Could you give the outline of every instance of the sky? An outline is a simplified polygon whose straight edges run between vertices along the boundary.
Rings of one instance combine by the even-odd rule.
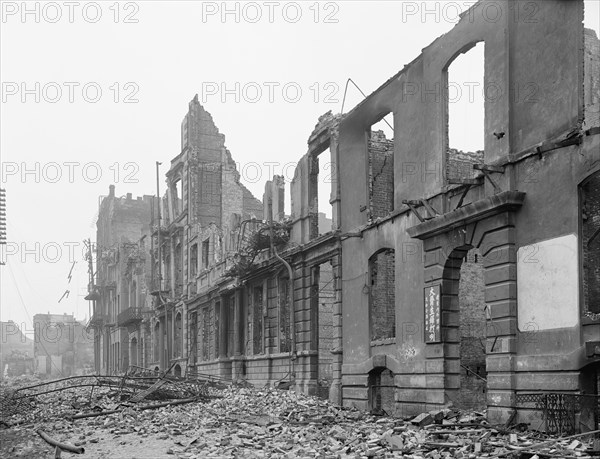
[[[1,2],[0,30],[0,78],[2,85],[0,120],[1,187],[6,189],[8,242],[0,269],[0,319],[17,321],[25,332],[31,329],[31,318],[38,313],[73,313],[80,320],[90,317],[87,294],[88,270],[83,255],[85,238],[95,239],[95,225],[100,197],[108,194],[109,184],[115,184],[117,196],[155,194],[155,161],[161,161],[164,175],[171,159],[180,153],[180,126],[190,100],[198,93],[200,102],[210,112],[236,162],[244,184],[260,199],[266,181],[274,174],[283,174],[289,183],[297,161],[307,150],[306,142],[320,115],[330,111],[341,112],[345,83],[349,77],[368,95],[420,54],[422,49],[457,23],[457,8],[463,10],[474,2],[459,1],[215,2],[189,1],[83,2]],[[449,135],[459,148],[482,149],[482,139],[472,135],[474,123],[483,123],[481,100],[470,100],[465,105],[463,96],[450,110],[459,121]],[[482,45],[455,62],[450,69],[450,82],[482,81]],[[600,33],[600,1],[586,1],[586,25]],[[346,113],[363,99],[362,94],[350,84],[343,106]],[[387,126],[380,124],[389,137],[393,135]],[[327,201],[327,193],[320,193],[320,202]]]

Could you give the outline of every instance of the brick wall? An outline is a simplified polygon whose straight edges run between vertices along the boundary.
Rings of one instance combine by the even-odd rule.
[[[479,150],[475,152],[466,152],[452,148],[450,148],[447,153],[446,171],[448,179],[453,179],[474,178],[477,171],[473,170],[473,164],[480,164],[484,163],[484,150]]]
[[[394,210],[394,144],[393,139],[387,140],[383,131],[379,130],[371,132],[368,144],[369,172],[369,198],[372,218],[384,217]]]
[[[600,313],[600,234],[595,237],[590,244],[589,240],[600,227],[600,172],[598,172],[582,186],[582,243],[584,283],[583,288],[584,292],[584,310],[596,313]]]
[[[395,337],[395,255],[394,250],[389,249],[378,253],[371,258],[370,263],[370,310],[371,340],[377,340]]]

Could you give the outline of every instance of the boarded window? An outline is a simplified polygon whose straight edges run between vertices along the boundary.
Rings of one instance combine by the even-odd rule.
[[[372,256],[369,262],[370,280],[370,301],[369,299],[370,316],[371,340],[379,340],[383,339],[394,338],[396,329],[395,310],[395,254],[393,249],[386,249]]]

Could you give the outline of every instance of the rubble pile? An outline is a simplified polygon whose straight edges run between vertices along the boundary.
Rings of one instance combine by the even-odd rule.
[[[399,458],[414,459],[523,457],[539,459],[551,457],[560,458],[590,457],[593,453],[589,437],[550,439],[539,433],[488,425],[484,413],[468,412],[448,409],[422,414],[410,419],[374,415],[353,409],[336,406],[324,400],[274,388],[257,389],[245,387],[231,386],[223,389],[211,388],[209,397],[150,404],[146,402],[135,404],[121,401],[119,391],[104,386],[93,390],[82,388],[41,395],[29,412],[16,414],[3,421],[12,427],[0,430],[2,442],[0,457],[53,457],[54,449],[34,434],[40,429],[57,442],[83,448],[87,457],[168,458],[293,458],[297,457],[342,458]]]

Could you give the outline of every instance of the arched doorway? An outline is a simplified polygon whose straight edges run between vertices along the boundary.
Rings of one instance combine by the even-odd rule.
[[[181,367],[178,363],[174,368],[174,375],[177,377],[181,377],[182,371]]]
[[[442,312],[442,338],[448,349],[447,363],[448,369],[445,380],[446,396],[456,408],[481,410],[485,408],[487,399],[486,342],[486,318],[485,285],[483,261],[480,251],[468,244],[453,250],[445,263],[441,298]]]
[[[368,377],[369,401],[369,409],[375,414],[394,416],[395,412],[395,390],[394,375],[392,371],[385,367],[377,367],[370,371]]]

